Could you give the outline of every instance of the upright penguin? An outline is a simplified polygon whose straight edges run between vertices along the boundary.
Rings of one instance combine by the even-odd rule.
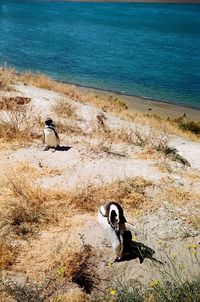
[[[116,202],[110,202],[101,206],[98,213],[98,219],[99,223],[103,229],[111,243],[113,249],[114,249],[116,257],[115,261],[119,261],[123,255],[124,246],[123,237],[123,233],[126,231],[132,231],[136,233],[137,233],[135,229],[131,224],[127,223],[126,219],[124,215],[123,210],[120,204]]]
[[[44,134],[44,142],[46,146],[44,150],[45,151],[46,151],[50,148],[52,148],[56,149],[60,144],[60,140],[57,132],[55,128],[55,126],[52,119],[51,118],[47,118],[45,121]]]

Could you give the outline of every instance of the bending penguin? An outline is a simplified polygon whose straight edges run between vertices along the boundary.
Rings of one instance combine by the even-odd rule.
[[[114,262],[127,261],[134,259],[139,258],[141,264],[146,257],[158,263],[163,264],[162,262],[158,260],[153,257],[155,251],[142,243],[138,242],[132,240],[132,235],[131,231],[137,234],[136,229],[131,224],[127,223],[126,219],[123,212],[121,205],[115,202],[109,202],[100,207],[98,215],[98,219],[101,226],[102,227],[111,243],[112,247],[114,250],[116,258],[115,258]]]
[[[110,202],[101,206],[98,213],[98,220],[100,225],[106,234],[111,243],[112,247],[114,250],[116,257],[115,261],[120,260],[123,255],[124,246],[123,241],[123,234],[125,231],[129,231],[131,235],[131,231],[137,233],[135,229],[131,224],[127,223],[126,219],[124,215],[123,210],[120,204],[116,202]]]
[[[57,132],[55,128],[55,126],[52,119],[51,118],[47,118],[45,121],[44,134],[44,141],[45,147],[44,151],[46,151],[50,149],[51,148],[55,149],[59,147],[60,143],[60,140]]]

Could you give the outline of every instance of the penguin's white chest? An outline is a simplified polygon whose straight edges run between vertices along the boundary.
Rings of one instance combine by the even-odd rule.
[[[103,230],[107,238],[111,243],[112,247],[114,250],[117,255],[121,249],[121,244],[119,239],[115,231],[108,222],[108,221],[107,217],[104,217],[99,211],[98,215],[98,219],[99,223]]]
[[[48,129],[44,129],[45,140],[45,144],[49,147],[57,147],[58,141],[57,143],[57,138],[54,131],[52,129],[46,128]]]

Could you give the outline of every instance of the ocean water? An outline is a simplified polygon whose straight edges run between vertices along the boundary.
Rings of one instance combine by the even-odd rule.
[[[20,71],[29,69],[46,73],[56,79],[82,85],[115,91],[127,94],[145,97],[200,108],[200,4],[157,4],[127,3],[92,3],[34,0],[0,0],[0,65],[12,66]]]

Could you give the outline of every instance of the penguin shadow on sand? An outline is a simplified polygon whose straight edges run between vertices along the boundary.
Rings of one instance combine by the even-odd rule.
[[[43,151],[47,151],[51,150],[53,153],[57,151],[65,152],[70,150],[72,147],[71,146],[67,146],[63,145],[62,146],[58,145],[57,147],[47,147],[49,146],[45,147]]]
[[[122,235],[123,239],[123,248],[122,253],[120,258],[117,257],[114,261],[115,262],[119,262],[128,261],[139,258],[140,264],[142,264],[143,263],[145,259],[149,259],[156,263],[162,264],[163,265],[164,263],[154,258],[155,251],[153,249],[146,245],[138,241],[134,241],[132,238],[132,235],[130,231],[124,231]]]
[[[63,145],[61,146],[57,146],[56,151],[69,151],[72,147],[71,146],[67,146]]]

